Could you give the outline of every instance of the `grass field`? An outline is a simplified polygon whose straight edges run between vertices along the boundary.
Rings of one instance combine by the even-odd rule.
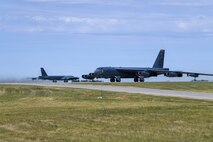
[[[166,142],[164,141],[185,142],[213,142],[213,101],[192,100],[177,98],[147,96],[138,94],[116,93],[97,91],[75,89],[61,88],[36,87],[28,86],[1,86],[0,88],[0,141],[12,142],[17,141],[23,142],[42,141],[53,142],[60,141],[64,142],[73,141],[89,141],[100,142],[104,141],[111,142],[118,142],[132,141],[134,142],[149,141]]]
[[[102,85],[122,86],[126,86],[137,87],[144,88],[161,89],[172,90],[185,91],[202,92],[213,93],[213,82],[146,82],[142,83],[85,83],[85,84]]]

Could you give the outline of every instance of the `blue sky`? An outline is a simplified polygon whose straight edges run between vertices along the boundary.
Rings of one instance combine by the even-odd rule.
[[[0,78],[14,77],[19,78],[23,77],[36,76],[40,74],[39,68],[42,66],[46,68],[49,74],[73,74],[77,76],[94,71],[97,66],[133,66],[140,67],[152,65],[160,49],[166,49],[166,55],[165,66],[175,70],[193,71],[198,72],[213,73],[213,56],[213,1],[211,0],[115,0],[18,0],[9,0],[5,1],[0,1],[0,61]],[[160,78],[156,80],[170,80],[166,78]],[[184,78],[178,80],[186,80]]]

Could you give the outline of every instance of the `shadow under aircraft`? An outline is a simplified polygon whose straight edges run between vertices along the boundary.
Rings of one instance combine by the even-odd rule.
[[[96,78],[101,78],[110,79],[111,82],[121,82],[121,78],[127,78],[125,79],[133,78],[134,80],[134,82],[144,82],[144,79],[147,78],[152,77],[156,77],[159,75],[163,75],[167,77],[183,77],[184,73],[185,74],[190,77],[194,77],[194,80],[201,75],[209,76],[213,76],[213,74],[197,73],[193,72],[175,71],[170,71],[170,69],[168,68],[164,68],[164,62],[165,50],[161,49],[153,66],[154,67],[148,68],[128,67],[100,67],[96,69],[94,73],[91,73],[87,75],[82,75],[82,78],[89,80],[92,80]]]
[[[78,81],[79,79],[79,77],[69,76],[64,75],[62,76],[56,76],[58,75],[54,76],[48,76],[45,70],[43,69],[45,68],[41,68],[41,76],[40,76],[36,78],[32,78],[32,80],[38,80],[36,79],[41,80],[50,80],[54,82],[55,83],[58,81],[64,81],[66,83],[70,81]]]

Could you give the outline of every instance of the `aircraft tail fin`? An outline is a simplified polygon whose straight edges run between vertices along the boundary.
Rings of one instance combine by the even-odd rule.
[[[44,76],[48,76],[45,70],[43,69],[45,68],[41,68],[41,75]]]
[[[164,62],[165,50],[162,49],[162,51],[161,49],[156,60],[153,66],[153,68],[163,68],[164,66]]]

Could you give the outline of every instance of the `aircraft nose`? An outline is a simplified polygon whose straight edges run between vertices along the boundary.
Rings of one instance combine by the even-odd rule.
[[[93,73],[96,75],[99,75],[100,73],[101,72],[97,70]]]
[[[96,75],[100,75],[104,72],[103,71],[98,69],[94,72],[95,74]]]

